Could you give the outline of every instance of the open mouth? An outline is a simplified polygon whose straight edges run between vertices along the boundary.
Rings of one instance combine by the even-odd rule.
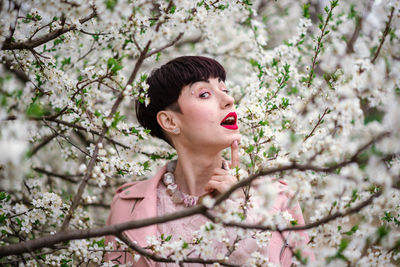
[[[234,112],[230,112],[222,121],[220,124],[222,126],[228,129],[234,130],[238,129],[237,122],[237,114]]]

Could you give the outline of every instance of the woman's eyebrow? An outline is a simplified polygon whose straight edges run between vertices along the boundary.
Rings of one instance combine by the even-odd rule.
[[[209,79],[200,79],[202,80],[198,80],[190,84],[189,88],[191,88],[195,83],[199,82],[203,82],[210,83]]]

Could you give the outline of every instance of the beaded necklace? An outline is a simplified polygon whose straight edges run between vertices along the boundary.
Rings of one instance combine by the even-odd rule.
[[[178,186],[175,182],[175,178],[174,173],[176,166],[177,161],[175,160],[174,160],[167,163],[167,171],[163,176],[163,182],[167,189],[166,188],[167,193],[171,196],[172,200],[175,204],[183,204],[187,207],[190,207],[195,205],[198,203],[199,197],[193,196],[185,193],[180,190]],[[222,169],[227,169],[227,162],[223,160],[222,165]]]

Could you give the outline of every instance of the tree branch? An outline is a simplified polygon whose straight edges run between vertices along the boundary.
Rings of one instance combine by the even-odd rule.
[[[69,31],[77,29],[76,28],[75,24],[70,26],[61,28],[52,32],[50,32],[43,36],[39,37],[35,39],[29,40],[22,42],[11,42],[10,40],[3,43],[1,50],[16,50],[27,49],[31,50],[36,47],[46,43],[52,40]],[[79,20],[80,23],[82,24],[90,20],[96,16],[97,16],[96,9],[93,5],[92,7],[93,11],[91,14],[86,17]]]
[[[87,170],[85,174],[84,178],[80,184],[78,190],[73,199],[72,203],[68,212],[62,225],[61,230],[62,231],[66,230],[69,225],[69,223],[72,218],[74,212],[79,205],[81,197],[88,183],[92,170],[95,165],[98,154],[99,149],[99,145],[103,140],[108,129],[109,128],[105,126],[102,131],[98,139],[95,144],[95,148],[92,156],[89,162]],[[133,82],[136,77],[139,70],[145,58],[151,44],[151,40],[149,40],[145,48],[140,55],[139,59],[137,61],[128,81],[123,89],[118,96],[117,100],[115,101],[109,114],[107,118],[112,118],[117,110],[122,101],[124,97],[124,92],[127,86]]]
[[[178,42],[183,35],[184,33],[181,32],[174,40],[167,44],[157,49],[150,52],[145,56],[148,57],[149,57],[155,54],[160,52],[161,51],[172,46]]]
[[[96,162],[99,150],[99,145],[103,140],[108,129],[109,128],[105,126],[95,144],[95,148],[92,156],[90,160],[88,165],[87,170],[83,179],[79,186],[78,190],[74,197],[70,208],[61,227],[61,231],[65,231],[67,228],[72,218],[74,212],[79,205],[82,195],[87,185],[93,169]],[[148,52],[152,41],[150,39],[145,47],[142,51],[128,80],[125,86],[121,91],[113,105],[109,114],[106,118],[112,118],[117,110],[119,106],[124,98],[124,94],[126,87],[132,83],[135,79],[143,62],[146,58]],[[172,6],[174,1],[170,1],[167,8],[166,13]],[[157,33],[160,27],[163,22],[159,22],[156,27],[156,31]]]
[[[360,211],[364,208],[371,204],[374,199],[379,197],[382,193],[382,190],[373,194],[366,200],[354,207],[349,209],[344,212],[337,212],[331,215],[329,215],[315,222],[311,223],[301,226],[287,227],[283,228],[279,228],[276,226],[267,226],[256,224],[249,224],[237,222],[222,222],[223,226],[234,227],[238,227],[244,229],[250,229],[268,231],[276,231],[277,229],[281,232],[306,230],[317,227],[321,225],[329,222],[338,218],[347,216],[356,213]],[[215,222],[217,222],[219,219],[207,211],[205,214],[206,217]]]
[[[356,23],[354,31],[349,41],[347,42],[346,47],[346,53],[349,54],[354,52],[354,45],[359,36],[360,33],[365,19],[369,14],[372,7],[372,5],[374,1],[372,0],[370,0],[367,5],[367,6],[366,10],[362,16],[355,15],[357,16],[355,17]]]
[[[80,230],[61,231],[55,234],[41,237],[33,240],[30,240],[16,244],[0,247],[0,256],[16,255],[28,252],[45,247],[50,247],[53,245],[71,240],[84,239],[108,235],[112,235],[117,236],[125,230],[141,228],[146,226],[163,223],[198,214],[202,214],[209,217],[207,207],[201,204],[173,213],[145,219],[130,221],[118,224],[96,228]],[[243,186],[250,185],[252,181],[261,176],[277,173],[289,170],[302,170],[300,171],[312,170],[318,172],[331,172],[339,168],[356,161],[359,154],[373,143],[378,141],[389,134],[385,132],[373,139],[362,147],[352,156],[350,160],[344,161],[329,167],[321,167],[310,165],[300,165],[293,163],[287,166],[271,168],[260,171],[237,183],[225,192],[216,197],[215,205],[219,204],[226,199],[235,191]],[[380,195],[380,191],[369,198],[370,199],[355,207],[349,210],[343,215],[339,213],[329,216],[315,223],[304,226],[293,227],[280,229],[282,231],[292,231],[303,230],[318,226],[324,221],[329,221],[341,216],[345,216],[355,209],[361,209],[366,206],[376,197]]]
[[[73,177],[80,177],[84,175],[82,174],[69,175],[65,174],[58,174],[53,172],[47,171],[41,168],[35,167],[33,170],[47,175],[57,177],[62,179],[73,183],[77,183],[78,181],[78,180],[73,179]]]
[[[25,83],[30,81],[29,77],[27,75],[24,71],[16,69],[12,66],[11,60],[3,59],[3,66],[9,71],[15,74],[17,78],[21,81]]]
[[[83,131],[87,131],[87,129],[83,127],[76,124],[64,121],[57,119],[46,119],[50,121],[51,121],[68,126],[72,128],[75,128]],[[105,139],[114,144],[122,147],[126,149],[130,149],[130,147],[112,139],[106,136],[104,136]],[[100,136],[102,132],[98,132],[90,129],[89,132],[96,135]]]

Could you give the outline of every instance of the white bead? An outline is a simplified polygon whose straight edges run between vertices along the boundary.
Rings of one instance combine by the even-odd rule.
[[[168,172],[164,174],[163,179],[163,183],[168,186],[169,185],[173,183],[174,183],[175,179],[173,174],[170,172]]]

